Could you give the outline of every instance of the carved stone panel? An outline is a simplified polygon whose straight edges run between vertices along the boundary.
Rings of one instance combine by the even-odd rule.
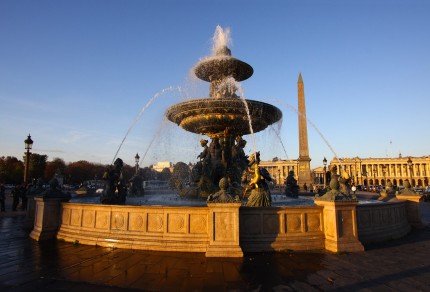
[[[261,232],[261,222],[260,215],[256,214],[248,214],[241,216],[240,226],[240,230],[241,234],[260,234]]]
[[[263,233],[266,234],[278,234],[279,232],[280,227],[279,226],[279,215],[277,214],[263,214]]]
[[[234,215],[233,213],[223,212],[218,212],[216,213],[215,214],[215,233],[214,240],[219,241],[233,241],[235,240],[234,233]]]
[[[76,226],[81,226],[82,216],[82,209],[72,209],[71,212],[71,224],[69,225]]]
[[[178,214],[174,213],[172,214],[168,214],[167,219],[168,226],[167,227],[167,232],[170,233],[184,233],[186,232],[186,228],[185,223],[186,225],[185,218],[185,214]]]
[[[287,214],[286,219],[287,225],[286,223],[287,233],[294,233],[301,232],[301,224],[302,226],[301,214]]]
[[[66,208],[63,209],[62,220],[62,224],[67,225],[71,224],[70,223],[70,209]]]
[[[125,212],[112,212],[112,214],[111,229],[115,230],[127,230],[128,226],[128,214]]]
[[[155,232],[159,233],[163,232],[163,228],[164,224],[163,215],[162,213],[148,213],[147,216],[147,231],[150,232]]]
[[[310,213],[312,214],[307,214],[307,231],[322,231],[321,221],[320,214],[314,214]]]
[[[110,225],[110,212],[97,210],[96,213],[96,221],[95,228],[100,229],[109,229]]]
[[[189,219],[189,223],[190,227],[189,228],[189,232],[192,234],[206,234],[208,230],[208,226],[207,215],[197,214],[190,214]]]
[[[95,210],[89,210],[85,209],[83,210],[82,227],[85,227],[94,228],[95,222]]]
[[[133,213],[129,213],[129,230],[132,231],[145,231],[145,214],[143,213],[135,213],[131,212]]]

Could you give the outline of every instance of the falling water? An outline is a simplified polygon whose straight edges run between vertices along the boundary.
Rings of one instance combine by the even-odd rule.
[[[162,134],[162,130],[167,123],[168,120],[167,117],[164,117],[162,122],[157,129],[157,130],[153,136],[151,140],[140,161],[139,165],[141,166],[141,165],[146,157],[147,154],[149,150],[154,142],[160,135],[161,132]]]
[[[308,119],[304,114],[299,112],[296,108],[289,104],[283,101],[281,101],[277,99],[272,99],[272,102],[276,102],[280,103],[284,105],[289,109],[298,114],[296,115],[304,116],[308,123],[313,127],[323,140],[329,148],[333,154],[335,159],[337,160],[341,167],[341,169],[343,169],[341,160],[338,157],[338,156],[331,145],[330,144],[325,137],[311,120]]]
[[[113,157],[112,164],[113,164],[122,146],[128,135],[145,110],[151,105],[153,101],[161,95],[167,92],[169,92],[175,90],[181,91],[181,89],[178,85],[178,87],[174,87],[170,86],[170,87],[164,89],[156,93],[143,107],[126,133],[120,144],[118,149],[115,154],[114,159]]]
[[[271,125],[271,130],[272,128],[278,138],[285,154],[286,155],[286,159],[289,159],[286,149],[285,145],[284,144],[280,135],[280,129],[279,125],[276,129],[274,125]],[[278,122],[277,124],[279,124]]]
[[[253,148],[253,152],[256,152],[256,146],[254,133],[252,125],[252,120],[250,114],[249,108],[245,98],[244,91],[239,82],[238,82],[232,77],[226,77],[219,85],[219,86],[227,89],[231,92],[235,92],[237,90],[239,94],[239,96],[244,105],[244,106],[246,113],[250,132],[252,143]]]

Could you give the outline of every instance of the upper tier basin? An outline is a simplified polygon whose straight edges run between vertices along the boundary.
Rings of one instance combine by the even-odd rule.
[[[180,103],[173,106],[168,109],[166,115],[168,119],[188,131],[199,134],[203,134],[213,138],[224,133],[227,128],[229,134],[242,136],[251,133],[248,121],[248,117],[245,106],[244,101],[247,103],[252,123],[253,132],[258,132],[265,129],[268,126],[278,121],[282,118],[282,112],[276,107],[263,102],[251,100],[246,100],[235,98],[220,98],[216,99],[210,98],[196,99]]]

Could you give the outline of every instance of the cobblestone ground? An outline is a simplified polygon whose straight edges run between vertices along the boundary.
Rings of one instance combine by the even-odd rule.
[[[98,247],[67,243],[58,241],[37,242],[28,237],[29,231],[24,229],[25,212],[9,212],[0,214],[0,291],[121,291],[128,290],[165,291],[333,291],[430,291],[430,228],[415,229],[408,235],[401,239],[382,244],[366,246],[366,251],[360,253],[338,254],[323,252],[302,253],[294,252],[248,254],[239,259],[221,259],[205,258],[203,253],[152,252]]]

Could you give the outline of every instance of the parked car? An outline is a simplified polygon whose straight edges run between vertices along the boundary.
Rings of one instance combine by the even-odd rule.
[[[415,187],[414,186],[413,191],[419,194],[423,194],[424,193],[424,189],[421,187]]]

